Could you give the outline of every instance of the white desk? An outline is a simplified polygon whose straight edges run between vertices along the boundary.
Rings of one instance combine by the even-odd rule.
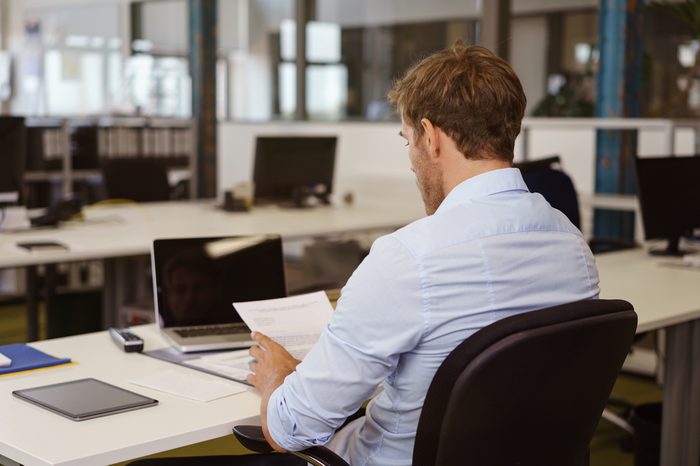
[[[104,260],[105,278],[103,321],[106,326],[115,325],[123,294],[121,278],[126,274],[123,257],[148,254],[153,240],[157,238],[265,234],[276,233],[287,239],[336,235],[348,233],[393,229],[403,226],[425,215],[422,204],[398,199],[394,196],[373,202],[359,201],[350,206],[326,206],[308,209],[286,209],[275,207],[256,208],[249,212],[229,213],[215,208],[212,201],[191,201],[107,206],[87,210],[87,221],[67,223],[56,229],[45,229],[19,233],[0,233],[0,268],[27,266],[29,288],[35,282],[36,265],[42,265],[85,260]],[[52,253],[32,253],[18,247],[16,243],[28,241],[55,241],[68,245],[69,251]],[[27,340],[38,339],[38,304],[34,293],[28,293],[27,318]]]
[[[258,423],[260,396],[252,389],[242,393],[206,403],[194,401],[127,383],[133,378],[171,368],[188,372],[192,370],[139,354],[122,352],[111,340],[106,331],[90,334],[32,343],[32,346],[57,356],[71,357],[78,364],[22,374],[0,377],[0,464],[3,456],[27,466],[49,465],[76,466],[105,465],[232,434],[231,429],[238,424]],[[158,406],[79,422],[73,421],[11,396],[12,390],[66,381],[85,377],[93,377],[159,400]],[[146,340],[146,350],[156,349],[165,345],[154,325],[135,327],[135,332]],[[196,372],[199,376],[225,380],[207,374]]]
[[[107,206],[87,210],[88,221],[67,223],[56,229],[43,229],[19,233],[0,233],[0,268],[109,258],[148,254],[154,238],[260,234],[277,233],[286,239],[340,234],[354,232],[389,229],[403,226],[425,215],[423,207],[418,204],[395,199],[390,201],[365,202],[347,206],[328,206],[306,209],[286,209],[275,207],[255,208],[249,212],[231,213],[216,209],[211,201],[190,201]],[[17,241],[59,241],[69,247],[69,251],[47,254],[30,253],[16,246]]]
[[[624,299],[632,303],[639,317],[638,332],[666,328],[666,339],[665,358],[661,466],[698,466],[700,462],[700,369],[700,287],[700,270],[678,267],[680,259],[662,258],[652,258],[643,249],[596,255],[601,285],[601,297]]]
[[[36,424],[36,429],[31,427],[44,412],[38,408],[21,405],[8,394],[13,389],[93,375],[119,386],[136,356],[120,353],[103,333],[85,336],[39,342],[36,346],[49,352],[72,357],[81,362],[78,366],[50,370],[45,372],[0,379],[0,388],[3,397],[0,401],[0,454],[32,464],[102,464],[142,455],[229,434],[229,427],[246,417],[256,416],[258,407],[255,394],[247,394],[207,404],[196,404],[196,410],[186,401],[163,396],[153,396],[175,406],[179,413],[187,413],[186,423],[168,416],[168,422],[144,420],[151,408],[92,421],[84,425],[100,427],[94,437],[108,437],[74,446],[78,450],[85,449],[84,453],[71,453],[75,456],[92,458],[86,462],[68,463],[59,453],[68,447],[52,437],[63,431],[58,426],[64,427],[70,438],[93,438],[93,434],[58,416],[48,421],[49,429]],[[639,316],[639,331],[667,328],[667,345],[665,355],[664,409],[661,464],[671,466],[698,466],[700,459],[700,368],[700,270],[663,265],[673,259],[649,257],[643,249],[596,256],[601,280],[601,297],[625,299],[633,304]],[[134,416],[139,426],[146,426],[137,433],[131,432],[122,439],[118,436],[111,438],[110,422],[119,416]],[[166,363],[149,359],[137,365],[145,372],[156,370]],[[44,462],[32,463],[27,460],[27,455],[50,459],[56,463]],[[149,349],[153,349],[151,335],[139,328],[138,332],[147,340]],[[35,446],[36,438],[28,435],[35,431],[45,445]],[[111,455],[94,462],[103,448]],[[124,429],[127,422],[119,418],[119,427]],[[33,415],[28,417],[25,411],[31,408]],[[49,457],[52,447],[56,456]]]

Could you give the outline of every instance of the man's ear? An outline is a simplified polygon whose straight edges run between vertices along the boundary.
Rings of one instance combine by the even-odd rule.
[[[438,133],[439,129],[435,126],[434,126],[430,120],[426,118],[422,118],[420,122],[423,128],[425,137],[425,141],[427,148],[430,153],[435,155],[439,155],[440,151],[440,142]]]

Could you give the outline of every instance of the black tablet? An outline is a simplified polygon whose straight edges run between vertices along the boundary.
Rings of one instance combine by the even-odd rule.
[[[156,405],[158,401],[92,378],[87,378],[67,382],[14,391],[12,392],[14,396],[47,409],[75,421],[80,421]]]

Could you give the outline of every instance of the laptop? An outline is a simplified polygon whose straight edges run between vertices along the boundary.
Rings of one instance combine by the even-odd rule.
[[[245,325],[231,303],[238,302],[286,297],[286,289],[281,238],[277,235],[255,235],[205,238],[158,239],[153,242],[151,254],[156,322],[167,340],[181,352],[190,352],[245,348],[251,346],[250,329]]]

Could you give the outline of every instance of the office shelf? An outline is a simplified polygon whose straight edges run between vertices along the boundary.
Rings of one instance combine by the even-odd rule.
[[[63,181],[65,174],[60,171],[28,171],[24,173],[24,181],[28,182]],[[99,170],[73,170],[70,175],[73,180],[79,180],[96,179],[101,177],[101,174]]]
[[[99,196],[101,181],[100,165],[102,160],[116,158],[156,158],[170,170],[178,172],[176,177],[179,181],[184,178],[195,179],[195,133],[191,120],[136,117],[101,117],[88,119],[26,119],[27,141],[26,168],[24,175],[26,200],[30,207],[41,207],[81,190],[76,184],[82,185],[82,191],[90,197]],[[194,183],[190,183],[189,196],[194,195]]]

